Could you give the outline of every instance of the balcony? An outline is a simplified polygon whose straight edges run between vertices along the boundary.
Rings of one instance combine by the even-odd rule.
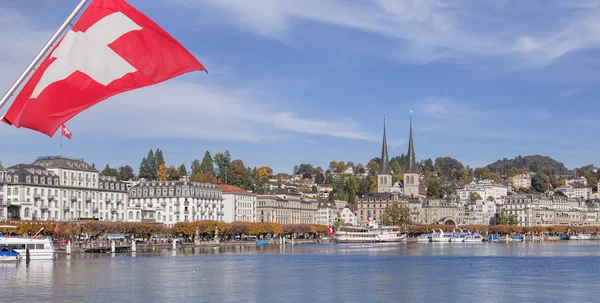
[[[165,207],[167,205],[166,201],[162,201],[164,202],[161,202],[161,206]]]
[[[106,198],[105,201],[106,204],[112,203],[112,199],[110,198]]]
[[[81,181],[83,181],[83,176],[79,176],[78,180]]]
[[[63,207],[63,211],[66,212],[70,211],[70,207],[66,205]]]
[[[184,214],[189,214],[189,210],[184,210]]]
[[[177,201],[173,204],[176,206],[180,206],[180,202],[178,201]]]
[[[48,201],[56,201],[56,199],[54,195],[49,195],[48,197]]]
[[[148,202],[150,203],[147,203],[147,207],[153,207],[153,203],[152,202]]]
[[[175,209],[174,214],[180,214],[180,210],[176,210]]]
[[[92,211],[94,213],[98,213],[98,208],[96,207],[97,208],[93,208]]]
[[[40,209],[43,213],[44,212],[48,211],[48,206],[43,205],[43,206],[40,207]]]
[[[73,202],[76,202],[77,201],[77,197],[76,196],[72,196],[71,198],[70,196],[70,200]]]
[[[86,197],[85,200],[86,203],[91,203],[92,201],[91,197]]]
[[[184,206],[189,206],[190,202],[187,200],[184,201]]]
[[[141,207],[141,204],[139,202],[135,204],[135,207]]]
[[[41,196],[38,194],[34,194],[34,200],[37,201],[41,199]]]
[[[116,204],[119,205],[123,203],[124,202],[120,199],[118,199],[117,201],[116,199]]]
[[[112,214],[117,213],[117,209],[115,208],[111,208],[110,211]]]
[[[214,208],[216,207],[216,203],[214,201],[212,204],[213,209]]]
[[[193,209],[192,212],[193,215],[197,215],[195,214],[197,213],[195,209]]]

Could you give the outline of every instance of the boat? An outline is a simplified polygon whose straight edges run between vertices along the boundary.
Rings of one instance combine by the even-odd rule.
[[[470,233],[464,237],[464,242],[469,243],[475,243],[484,241],[482,235],[478,232],[474,232],[476,233]]]
[[[590,234],[572,234],[574,235],[569,235],[567,239],[570,240],[590,240],[592,239],[592,235]]]
[[[376,243],[399,242],[405,241],[407,236],[400,231],[400,227],[392,226],[385,226],[379,227],[377,223],[375,223],[370,226],[364,227],[359,227],[343,226],[336,230],[333,238],[336,243]]]
[[[259,240],[261,241],[256,241],[256,245],[259,246],[264,246],[268,245],[268,242],[263,240]]]
[[[435,232],[433,233],[431,238],[431,242],[439,242],[443,243],[450,242],[450,240],[453,236],[453,233],[449,232],[444,232],[440,229],[439,228],[439,232]]]
[[[455,232],[457,231],[453,230],[452,237],[450,238],[450,242],[453,243],[460,243],[464,242],[465,237],[467,234],[462,229],[460,229],[459,228],[460,232]]]
[[[488,241],[493,242],[497,242],[501,239],[500,238],[493,235],[492,235],[488,237]]]
[[[523,241],[523,238],[518,236],[514,237],[512,239],[513,242],[519,242]]]
[[[39,237],[22,237],[0,236],[0,249],[5,248],[10,248],[19,253],[21,257],[26,259],[29,254],[29,260],[53,260],[55,257],[55,249],[51,238],[47,237],[43,238]],[[15,229],[17,226],[0,226],[0,229]]]
[[[0,249],[0,263],[13,262],[18,262],[21,260],[21,256],[19,252],[15,251],[13,248],[9,247],[3,247],[1,248]]]

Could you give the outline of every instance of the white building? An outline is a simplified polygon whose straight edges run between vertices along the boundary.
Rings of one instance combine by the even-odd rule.
[[[333,225],[336,220],[337,222],[339,210],[335,205],[336,204],[331,204],[327,202],[320,202],[317,206],[317,210],[315,216],[315,223],[323,225]]]
[[[520,188],[531,188],[531,179],[529,175],[530,174],[520,174],[512,177],[511,180],[515,189],[516,190]]]
[[[580,185],[567,185],[565,186],[557,187],[555,191],[560,191],[564,193],[567,197],[572,198],[578,198],[591,199],[592,197],[592,187]]]
[[[496,200],[500,200],[508,194],[508,189],[506,186],[498,184],[494,184],[493,181],[483,180],[485,181],[473,182],[460,189],[457,189],[457,193],[459,197],[461,202],[465,202],[469,201],[470,194],[473,192],[478,194],[482,199],[486,199],[491,196]]]
[[[474,205],[468,205],[467,208],[468,210],[465,214],[465,223],[468,224],[487,225],[495,223],[495,217],[497,210],[495,202],[491,201],[481,200],[477,200]]]
[[[3,200],[0,206],[0,220],[75,220],[89,218],[95,218],[102,220],[120,221],[125,220],[125,206],[127,202],[126,185],[112,177],[103,176],[92,166],[80,159],[55,156],[57,157],[41,157],[32,164],[19,164],[6,169],[0,180],[3,196]]]
[[[600,205],[595,202],[588,205],[582,198],[568,198],[563,196],[555,195],[551,196],[547,195],[512,195],[507,198],[502,208],[502,212],[508,215],[516,216],[518,226],[555,226],[559,225],[568,226],[579,226],[600,225]]]
[[[217,188],[221,189],[223,200],[223,222],[229,223],[234,222],[255,222],[256,218],[256,194],[247,191],[238,187],[230,185],[217,185]]]
[[[324,199],[328,198],[329,194],[329,193],[333,191],[333,186],[330,184],[320,184],[318,185],[317,186],[318,198],[323,199]]]
[[[356,226],[357,224],[357,217],[355,213],[350,207],[346,206],[341,211],[339,215],[340,221],[341,221],[343,225],[347,225]]]
[[[154,222],[161,223],[171,226],[178,222],[187,222],[203,220],[209,220],[223,222],[224,217],[222,192],[213,184],[202,183],[186,181],[144,181],[131,187],[129,191],[129,201],[127,209],[127,221],[140,222]]]

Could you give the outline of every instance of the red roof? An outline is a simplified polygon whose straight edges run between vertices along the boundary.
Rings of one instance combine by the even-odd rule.
[[[222,192],[228,193],[233,192],[249,194],[251,194],[251,193],[245,190],[235,186],[231,185],[222,185],[220,184],[215,186],[218,186],[216,187],[222,190]]]

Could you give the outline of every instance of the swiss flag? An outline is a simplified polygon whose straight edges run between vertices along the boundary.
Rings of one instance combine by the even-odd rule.
[[[70,140],[71,140],[72,134],[64,124],[62,124],[61,129],[61,135],[65,137]]]
[[[335,232],[334,234],[333,226],[332,225],[328,225],[328,233],[330,236],[334,236]]]
[[[92,0],[79,19],[43,60],[19,93],[3,118],[5,123],[38,131],[52,137],[59,126],[84,110],[114,95],[131,90],[159,83],[185,73],[197,70],[206,70],[202,64],[177,41],[150,19],[122,0]]]

